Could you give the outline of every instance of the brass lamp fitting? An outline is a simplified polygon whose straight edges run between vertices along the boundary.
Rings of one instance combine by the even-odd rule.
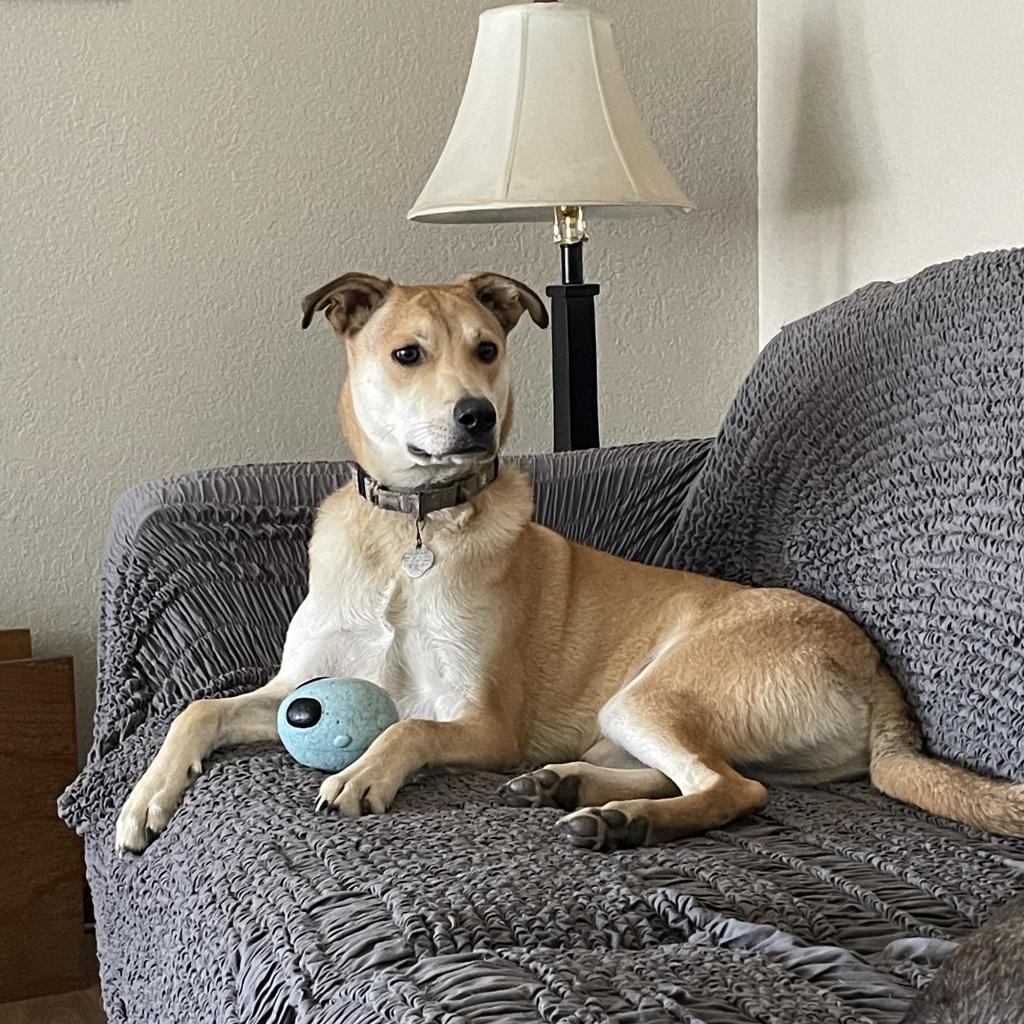
[[[554,207],[554,224],[553,241],[560,245],[568,245],[586,241],[588,237],[583,206],[574,206],[560,205]]]

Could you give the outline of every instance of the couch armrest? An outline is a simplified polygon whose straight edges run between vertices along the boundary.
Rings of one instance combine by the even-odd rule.
[[[113,814],[126,786],[143,769],[166,730],[166,720],[195,698],[244,692],[259,686],[276,670],[288,622],[305,593],[307,578],[307,541],[317,503],[346,479],[342,464],[322,463],[241,466],[201,472],[136,486],[121,496],[114,508],[101,577],[97,693],[93,743],[84,769],[58,802],[62,818],[83,833],[94,820]]]
[[[266,680],[276,669],[288,621],[306,592],[308,538],[317,504],[348,477],[343,464],[323,462],[239,466],[193,473],[134,487],[119,498],[113,513],[101,581],[98,647],[98,690],[92,756],[105,754],[146,717],[176,710],[197,697],[245,691]]]

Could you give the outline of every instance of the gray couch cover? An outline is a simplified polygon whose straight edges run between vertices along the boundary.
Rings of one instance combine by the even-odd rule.
[[[601,856],[574,851],[552,829],[558,812],[506,809],[496,798],[499,776],[438,774],[407,786],[388,815],[351,821],[313,814],[319,776],[274,747],[238,748],[216,754],[163,835],[140,857],[119,861],[113,855],[113,817],[177,712],[195,697],[242,693],[273,673],[290,614],[304,595],[306,539],[316,503],[344,479],[339,465],[322,463],[221,469],[139,487],[122,497],[114,514],[103,578],[95,742],[84,770],[62,799],[60,812],[84,837],[95,904],[104,999],[111,1022],[527,1024],[679,1022],[715,1024],[895,1023],[957,942],[1023,887],[1024,842],[979,834],[890,801],[862,783],[774,791],[764,812],[707,835],[673,845]],[[1020,513],[1024,262],[1020,251],[978,257],[930,270],[903,285],[874,285],[788,329],[764,352],[715,442],[673,442],[527,460],[534,472],[538,518],[578,539],[635,559],[682,565],[741,579],[793,584],[845,607],[871,630],[924,716],[932,744],[959,760],[1011,776],[1021,774],[1021,593],[1024,535]]]

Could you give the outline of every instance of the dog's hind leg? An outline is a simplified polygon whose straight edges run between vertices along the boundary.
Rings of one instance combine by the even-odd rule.
[[[758,783],[742,776],[726,764],[708,759],[718,778],[709,788],[695,793],[659,799],[645,798],[610,801],[598,806],[582,807],[563,818],[560,823],[574,846],[601,851],[663,843],[698,834],[723,825],[743,815],[761,809],[767,801],[767,791]]]
[[[603,733],[610,740],[673,784],[674,796],[661,791],[634,798],[614,799],[597,806],[583,806],[560,821],[573,845],[596,851],[661,843],[706,831],[760,808],[767,802],[767,790],[758,782],[740,775],[727,761],[715,739],[714,717],[701,708],[697,688],[685,685],[693,661],[680,651],[666,651],[607,703],[598,717]]]

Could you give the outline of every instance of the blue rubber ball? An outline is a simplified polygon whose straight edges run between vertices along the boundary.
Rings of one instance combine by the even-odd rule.
[[[330,772],[340,771],[355,762],[385,729],[399,720],[398,708],[386,691],[369,681],[353,678],[320,677],[303,683],[281,702],[278,713],[277,724],[282,743],[295,760],[306,766]]]

